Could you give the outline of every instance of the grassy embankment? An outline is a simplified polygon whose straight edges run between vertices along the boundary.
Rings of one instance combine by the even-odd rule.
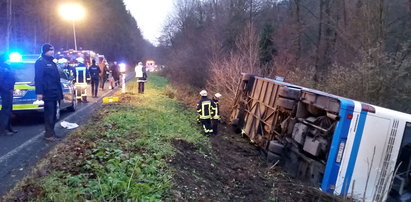
[[[130,92],[136,92],[137,84],[133,81],[127,85],[129,92],[122,96],[119,104],[104,105],[93,117],[89,122],[76,131],[61,144],[52,150],[45,159],[40,162],[33,172],[32,176],[22,181],[18,187],[8,196],[13,198],[26,199],[38,201],[82,201],[86,200],[111,201],[161,200],[169,195],[172,184],[172,177],[174,172],[168,164],[175,151],[171,141],[175,139],[182,139],[188,142],[199,144],[200,148],[207,148],[209,143],[207,139],[201,135],[200,128],[195,125],[195,113],[185,108],[176,100],[165,96],[171,93],[164,78],[152,75],[147,85],[145,94],[135,94]]]

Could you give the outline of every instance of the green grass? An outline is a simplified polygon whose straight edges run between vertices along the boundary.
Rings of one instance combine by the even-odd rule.
[[[128,93],[121,99],[128,100],[126,103],[106,105],[100,110],[99,115],[105,114],[103,119],[88,124],[71,137],[71,142],[91,143],[90,148],[86,148],[80,155],[71,150],[74,146],[67,146],[65,156],[61,160],[72,159],[64,169],[53,169],[49,175],[38,180],[36,184],[43,192],[35,197],[34,201],[82,201],[86,200],[97,201],[159,201],[163,199],[169,194],[172,187],[173,172],[168,163],[175,151],[171,141],[175,139],[181,139],[198,145],[202,148],[208,147],[208,140],[201,135],[200,128],[195,125],[196,114],[192,111],[188,110],[177,101],[166,96],[164,92],[168,82],[163,77],[152,75],[146,85],[145,94],[135,94],[137,85],[134,81],[127,83]],[[76,156],[85,156],[82,159]]]

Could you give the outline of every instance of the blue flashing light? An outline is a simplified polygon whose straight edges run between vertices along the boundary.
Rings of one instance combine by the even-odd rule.
[[[9,57],[9,61],[12,62],[22,62],[22,55],[16,52],[14,52],[10,54]]]

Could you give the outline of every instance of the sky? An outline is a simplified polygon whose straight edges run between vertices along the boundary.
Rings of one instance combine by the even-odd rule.
[[[175,0],[123,0],[127,8],[136,19],[138,25],[142,33],[144,38],[150,41],[153,45],[158,45],[158,41],[157,38],[161,36],[161,31],[167,20],[168,15],[172,12],[174,6],[173,1]]]

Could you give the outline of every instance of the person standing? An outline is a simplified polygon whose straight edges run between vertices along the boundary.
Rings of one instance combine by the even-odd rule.
[[[138,80],[137,79],[138,85],[138,93],[140,93],[144,94],[144,87],[146,80],[147,82],[147,77],[146,68],[144,67],[142,62],[139,62],[137,66],[135,68],[135,76]]]
[[[114,81],[114,87],[118,86],[119,85],[120,75],[119,71],[119,67],[116,61],[114,61],[113,65],[111,67],[112,76]]]
[[[222,95],[219,93],[217,93],[213,96],[212,101],[214,102],[215,106],[215,112],[213,117],[212,118],[211,122],[214,134],[217,135],[218,131],[218,125],[221,119],[220,115],[219,100]]]
[[[62,87],[60,82],[60,78],[59,71],[56,64],[53,61],[54,57],[54,48],[51,44],[45,43],[41,49],[42,53],[40,58],[36,61],[35,66],[35,89],[37,96],[37,100],[44,100],[44,112],[45,132],[44,136],[45,140],[50,141],[55,141],[59,140],[56,136],[54,128],[56,121],[57,105],[59,101],[63,99]]]
[[[92,63],[92,64],[89,68],[89,72],[91,79],[92,95],[95,99],[97,97],[98,89],[99,80],[99,76],[101,72],[100,67],[96,65],[96,62],[93,58]]]
[[[214,115],[215,111],[215,105],[213,101],[207,97],[207,91],[203,90],[200,92],[201,98],[197,105],[197,111],[199,115],[199,119],[203,127],[204,132],[206,136],[210,136],[214,134],[214,132],[211,124],[211,120]]]
[[[104,90],[104,85],[107,79],[107,75],[106,77],[107,71],[106,60],[101,60],[99,64],[100,72],[100,76],[99,74],[100,79],[99,79],[101,90]]]
[[[2,108],[0,112],[0,136],[8,135],[12,135],[12,134],[17,132],[18,131],[13,130],[11,126],[11,120],[13,101],[13,95],[14,85],[16,81],[14,73],[10,67],[6,62],[7,58],[5,54],[0,56],[0,94],[2,102]],[[7,129],[8,131],[5,130]]]

